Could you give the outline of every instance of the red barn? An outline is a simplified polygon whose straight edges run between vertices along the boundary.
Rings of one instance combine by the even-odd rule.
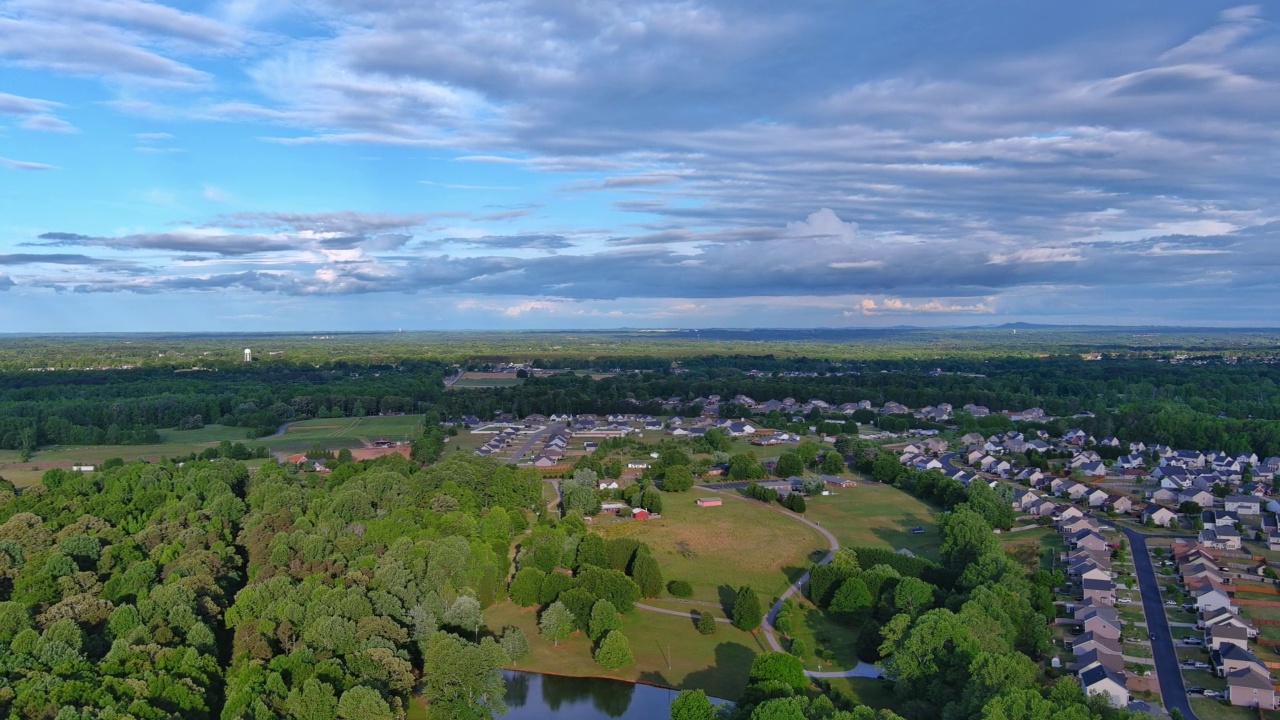
[[[648,510],[642,509],[634,509],[632,515],[632,519],[642,520],[647,519],[651,516]]]

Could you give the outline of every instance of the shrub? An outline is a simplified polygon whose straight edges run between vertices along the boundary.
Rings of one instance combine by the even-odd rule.
[[[691,597],[693,593],[691,585],[687,581],[679,580],[673,580],[667,583],[667,591],[674,597],[685,598]]]

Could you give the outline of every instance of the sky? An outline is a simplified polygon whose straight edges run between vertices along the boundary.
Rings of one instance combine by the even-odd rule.
[[[850,0],[766,1],[456,0],[0,0],[0,332],[375,330],[596,328],[960,326],[1023,322],[1117,325],[1275,326],[1280,305],[1280,7],[1196,1],[1031,3],[1012,0]]]

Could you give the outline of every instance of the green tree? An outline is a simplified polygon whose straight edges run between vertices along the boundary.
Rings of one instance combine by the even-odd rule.
[[[395,716],[385,700],[376,690],[362,685],[357,685],[344,692],[337,706],[337,717],[341,720],[393,720]],[[432,717],[444,717],[433,713]]]
[[[687,465],[676,465],[678,466],[667,467],[663,472],[662,485],[662,490],[670,492],[682,492],[691,489],[694,483],[693,473]]]
[[[670,708],[670,720],[715,720],[715,711],[708,697],[703,690],[682,690],[672,702]]]
[[[631,576],[639,588],[642,597],[651,598],[657,597],[661,594],[663,587],[663,580],[660,568],[657,562],[648,551],[638,552],[633,562]]]
[[[469,720],[484,720],[506,712],[504,701],[505,685],[499,670],[511,661],[492,637],[486,637],[478,646],[450,633],[437,633],[428,643],[423,658],[421,693],[428,706],[431,718]]]
[[[799,475],[803,473],[805,468],[805,464],[798,453],[791,451],[782,453],[779,457],[775,466],[774,473],[777,477],[786,478]]]
[[[605,541],[600,535],[589,533],[582,538],[578,546],[574,569],[578,570],[582,565],[591,565],[607,569],[609,565]]]
[[[843,582],[833,597],[828,608],[831,612],[836,613],[851,622],[862,619],[870,608],[873,602],[871,593],[865,581],[859,577],[853,577]]]
[[[807,688],[809,683],[805,676],[803,666],[800,660],[791,654],[780,652],[765,652],[755,657],[750,667],[749,678],[750,683],[778,682],[798,692],[802,692]]]
[[[733,625],[739,629],[750,632],[758,628],[763,618],[763,613],[758,596],[752,588],[744,585],[737,590],[732,610]]]
[[[543,612],[539,624],[540,633],[545,637],[552,640],[554,645],[558,646],[558,642],[568,638],[574,630],[576,621],[573,615],[563,604],[556,600]]]
[[[820,451],[820,447],[818,443],[813,440],[808,439],[799,443],[795,451],[802,461],[805,466],[813,465]]]
[[[610,632],[621,629],[621,620],[615,607],[607,600],[600,599],[592,607],[589,624],[589,636],[593,641],[598,642]]]
[[[529,607],[539,603],[539,597],[541,586],[547,575],[535,567],[527,567],[518,571],[513,578],[509,588],[509,594],[513,602],[523,607]]]
[[[843,459],[838,452],[833,450],[827,452],[824,457],[820,468],[823,473],[831,475],[837,475],[846,472],[847,468]]]
[[[715,633],[717,629],[717,623],[713,614],[707,611],[702,611],[699,615],[696,626],[700,634],[707,635],[711,635]]]
[[[607,669],[617,669],[628,666],[634,663],[634,658],[627,639],[619,630],[612,630],[604,637],[595,653],[596,662]]]
[[[529,648],[526,636],[521,628],[514,626],[507,626],[503,630],[500,642],[501,647],[509,659],[514,663],[528,654]]]

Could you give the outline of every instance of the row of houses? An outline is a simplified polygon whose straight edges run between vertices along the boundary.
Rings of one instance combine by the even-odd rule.
[[[1206,545],[1178,540],[1171,546],[1173,562],[1176,566],[1180,582],[1192,600],[1190,604],[1197,614],[1196,627],[1203,632],[1202,644],[1209,652],[1209,667],[1214,674],[1227,680],[1227,697],[1232,705],[1272,710],[1277,708],[1277,699],[1270,670],[1250,649],[1249,642],[1258,636],[1258,629],[1240,614],[1233,597],[1234,591],[1228,571],[1220,565],[1219,557]]]
[[[1117,599],[1109,545],[1096,519],[1086,516],[1079,507],[1069,506],[1062,509],[1056,520],[1056,526],[1064,541],[1065,551],[1066,576],[1079,588],[1078,603],[1072,605],[1073,618],[1082,632],[1069,643],[1074,659],[1066,668],[1076,674],[1086,695],[1102,695],[1113,707],[1124,708],[1131,703],[1122,649],[1122,622],[1116,607]]]

